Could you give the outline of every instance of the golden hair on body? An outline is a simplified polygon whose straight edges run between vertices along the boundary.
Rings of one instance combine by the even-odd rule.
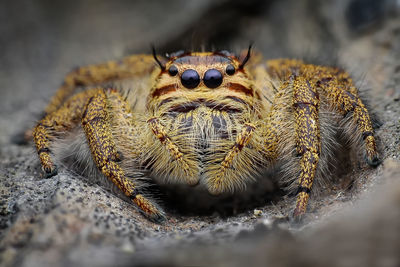
[[[339,125],[352,130],[347,134],[362,141],[367,163],[375,167],[379,162],[369,114],[360,98],[351,78],[345,71],[337,68],[307,64],[299,60],[281,59],[264,61],[259,57],[250,60],[250,47],[246,56],[238,57],[227,51],[213,52],[177,52],[161,60],[155,55],[134,55],[117,62],[111,62],[79,68],[67,75],[63,84],[46,108],[46,115],[36,126],[33,133],[35,143],[43,169],[48,176],[56,175],[57,169],[53,157],[60,153],[56,141],[62,139],[66,132],[79,131],[91,153],[73,150],[72,154],[90,155],[97,169],[142,211],[149,218],[156,221],[162,220],[165,215],[159,206],[142,192],[143,179],[153,179],[158,183],[173,183],[204,187],[214,195],[245,189],[246,185],[261,178],[265,170],[279,164],[283,167],[277,179],[297,191],[297,200],[293,215],[298,219],[305,213],[314,178],[320,179],[325,175],[331,152],[337,144],[335,138]],[[103,85],[115,84],[110,88]],[[87,155],[83,162],[88,163]]]

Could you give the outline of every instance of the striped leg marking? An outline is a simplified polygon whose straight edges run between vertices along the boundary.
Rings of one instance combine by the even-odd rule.
[[[226,155],[221,163],[221,167],[218,172],[214,176],[209,178],[208,185],[208,189],[211,194],[217,195],[228,190],[226,189],[232,190],[234,186],[231,184],[235,183],[234,177],[227,176],[227,170],[232,167],[232,165],[235,159],[249,142],[255,129],[255,126],[249,123],[246,123],[243,128],[241,132],[237,135],[236,140],[230,151]]]
[[[172,141],[166,132],[163,126],[159,121],[158,118],[151,118],[147,120],[147,121],[153,133],[169,153],[172,159],[178,162],[180,167],[185,173],[185,177],[183,178],[188,185],[194,185],[198,184],[199,180],[198,174],[194,168],[190,166],[184,157],[184,154],[180,150],[178,146]]]

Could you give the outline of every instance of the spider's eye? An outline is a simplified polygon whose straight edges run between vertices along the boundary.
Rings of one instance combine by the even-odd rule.
[[[178,71],[177,67],[175,65],[171,65],[168,70],[169,74],[172,76],[173,76],[177,75]]]
[[[233,65],[229,64],[226,68],[226,73],[229,75],[233,75],[235,72],[235,67]]]
[[[210,69],[206,71],[204,75],[203,81],[206,86],[210,88],[215,88],[221,85],[223,78],[222,73],[215,69]]]
[[[181,76],[181,83],[187,88],[192,89],[196,87],[197,87],[200,82],[200,78],[198,74],[195,70],[191,69],[188,69],[183,72]]]

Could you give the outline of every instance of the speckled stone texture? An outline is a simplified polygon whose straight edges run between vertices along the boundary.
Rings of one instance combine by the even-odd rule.
[[[400,97],[400,7],[397,1],[350,0],[340,1],[294,0],[274,1],[177,1],[137,2],[102,1],[90,2],[9,1],[0,4],[0,266],[267,266],[400,266]],[[238,50],[247,46],[250,40],[255,42],[255,48],[268,57],[302,57],[318,63],[340,65],[352,73],[359,87],[367,90],[367,99],[381,125],[376,134],[383,164],[374,169],[367,166],[358,153],[351,153],[339,167],[338,179],[313,197],[304,223],[299,225],[289,224],[285,218],[294,206],[294,198],[272,189],[250,197],[237,196],[220,199],[188,197],[185,192],[173,191],[166,194],[165,206],[168,213],[168,221],[161,225],[149,222],[138,213],[134,207],[92,180],[80,177],[61,167],[58,175],[49,179],[43,179],[33,144],[18,145],[18,133],[34,125],[44,106],[61,82],[64,75],[74,67],[121,57],[130,53],[149,52],[150,43],[154,43],[162,53],[187,48],[213,48]]]

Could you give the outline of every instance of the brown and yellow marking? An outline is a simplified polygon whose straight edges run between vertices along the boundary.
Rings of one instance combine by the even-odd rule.
[[[89,100],[82,118],[82,126],[85,132],[93,158],[97,166],[105,176],[113,182],[126,196],[130,197],[135,204],[150,218],[154,220],[158,220],[162,219],[163,215],[150,201],[136,191],[136,186],[133,181],[127,178],[124,172],[117,162],[119,154],[116,149],[110,128],[110,117],[107,111],[107,95],[103,90],[99,90],[96,95]],[[110,91],[110,94],[118,94],[114,91]]]
[[[164,128],[157,118],[151,118],[147,120],[147,121],[153,133],[169,153],[172,159],[179,162],[179,165],[185,175],[184,176],[185,182],[189,185],[194,185],[198,184],[199,178],[196,174],[197,172],[191,168],[187,161],[184,158],[182,153],[177,145],[173,143],[169,136],[167,134]]]
[[[65,100],[75,92],[76,87],[81,86],[85,86],[98,85],[106,82],[135,77],[146,74],[146,75],[154,69],[155,69],[154,58],[149,55],[133,55],[122,59],[121,61],[110,61],[106,63],[81,67],[67,74],[61,87],[57,91],[44,111],[48,114],[54,112],[62,105]]]
[[[34,141],[38,152],[42,167],[48,177],[56,174],[56,167],[53,162],[50,155],[51,149],[51,144],[54,138],[54,135],[63,132],[65,132],[79,124],[79,121],[85,105],[88,99],[98,91],[91,89],[93,90],[88,90],[75,95],[70,98],[57,110],[47,115],[38,123],[33,132]]]
[[[177,100],[182,99],[188,99],[187,103],[201,99],[205,99],[204,103],[215,102],[218,107],[218,100],[232,95],[242,100],[245,105],[253,105],[254,100],[253,97],[255,93],[247,73],[240,69],[240,61],[232,55],[216,52],[202,52],[200,53],[181,53],[172,56],[166,64],[166,70],[173,65],[178,69],[178,74],[173,76],[166,71],[159,73],[157,82],[150,92],[147,105],[149,110],[154,110],[161,109],[165,100],[173,98]],[[222,74],[223,78],[221,85],[215,88],[209,88],[205,86],[202,80],[206,71],[211,69],[216,69]],[[188,69],[193,69],[199,74],[200,82],[196,88],[190,89],[185,88],[181,83],[181,74]],[[236,72],[232,75],[227,75],[226,70],[228,65],[234,66]],[[184,106],[186,103],[182,103]]]
[[[319,97],[315,87],[311,86],[310,82],[303,77],[294,76],[293,81],[293,106],[295,117],[296,125],[295,129],[296,133],[296,149],[298,154],[301,155],[300,166],[299,189],[303,189],[297,194],[297,200],[296,207],[294,211],[294,216],[298,216],[304,214],[306,211],[307,204],[315,175],[321,149],[319,115]]]
[[[151,128],[151,129],[154,134],[159,140],[167,149],[170,153],[171,157],[175,160],[182,158],[183,154],[179,150],[178,148],[171,140],[166,134],[165,130],[159,122],[157,118],[152,118],[147,121]]]
[[[362,136],[364,140],[366,157],[367,163],[372,166],[377,166],[380,162],[376,147],[376,142],[372,132],[374,132],[368,111],[358,95],[358,91],[355,87],[352,80],[347,73],[337,68],[322,67],[318,66],[308,65],[308,69],[306,73],[310,80],[314,82],[323,90],[324,90],[330,102],[336,110],[345,116],[349,113],[352,113],[352,119],[357,126],[358,134]],[[317,80],[314,73],[318,73],[321,77]]]
[[[167,93],[173,92],[177,90],[177,88],[176,84],[169,84],[171,85],[167,85],[160,88],[157,88],[152,94],[152,96],[153,98],[158,97],[162,95],[169,94]]]
[[[163,217],[162,213],[153,203],[138,192],[136,182],[126,177],[117,147],[135,160],[149,151],[146,156],[154,160],[151,171],[157,174],[172,174],[188,184],[198,184],[200,164],[195,147],[186,142],[194,137],[177,134],[178,127],[187,127],[186,131],[195,124],[221,131],[218,147],[223,147],[225,151],[208,156],[206,164],[207,185],[210,192],[216,194],[242,187],[250,178],[254,159],[260,162],[273,162],[280,157],[280,133],[287,134],[282,128],[289,113],[295,116],[295,138],[296,152],[300,155],[297,200],[294,216],[301,216],[306,210],[321,151],[319,116],[320,100],[318,95],[323,95],[334,110],[344,116],[350,114],[357,128],[356,133],[364,140],[367,162],[373,167],[379,163],[375,140],[368,111],[358,96],[358,92],[348,74],[337,68],[308,65],[299,60],[282,59],[267,61],[266,65],[256,60],[243,67],[243,61],[228,53],[223,52],[177,53],[171,56],[165,66],[160,62],[162,70],[155,68],[153,56],[139,55],[126,58],[119,62],[113,61],[107,63],[80,68],[67,75],[63,84],[46,109],[47,114],[38,124],[33,133],[36,146],[42,166],[49,176],[56,172],[50,150],[54,137],[74,127],[81,121],[94,161],[103,174],[115,184],[149,217],[155,219]],[[77,87],[98,85],[131,77],[149,91],[146,102],[121,88],[121,93],[128,98],[127,102],[114,90],[93,89],[74,95]],[[194,69],[202,80],[207,70],[216,69],[224,76],[220,85],[210,88],[201,80],[196,88],[185,88],[179,79],[186,69]],[[139,100],[143,112],[146,103],[145,117],[152,119],[145,121],[134,107]],[[228,138],[238,126],[243,128],[234,141]],[[170,75],[168,69],[172,64],[178,69],[177,75]],[[226,69],[229,64],[235,68],[234,74]],[[143,127],[149,127],[143,134],[139,133]],[[252,146],[242,152],[252,139]],[[125,144],[125,137],[131,138],[129,144]],[[218,116],[226,119],[217,122]],[[288,112],[288,100],[292,107]],[[205,130],[205,138],[210,138]],[[116,129],[122,130],[116,135]],[[160,157],[153,153],[162,153]]]
[[[234,160],[243,149],[250,141],[252,135],[255,129],[254,125],[250,123],[245,123],[241,132],[236,138],[235,142],[231,149],[228,152],[221,163],[221,168],[219,172],[215,176],[210,178],[209,187],[209,191],[213,194],[217,194],[221,193],[226,190],[225,185],[228,184],[224,179],[230,179],[230,177],[226,176],[226,170],[232,166]]]
[[[252,89],[242,85],[238,83],[229,83],[228,85],[227,83],[227,88],[230,90],[243,93],[247,95],[253,96],[253,91]]]
[[[252,134],[255,129],[255,126],[249,123],[246,123],[241,133],[237,136],[236,141],[231,150],[229,151],[221,164],[224,168],[229,168],[231,165],[235,157],[249,142]]]

